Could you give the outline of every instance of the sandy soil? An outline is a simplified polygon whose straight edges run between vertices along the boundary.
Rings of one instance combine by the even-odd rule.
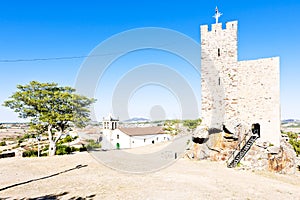
[[[299,175],[294,176],[266,173],[255,173],[248,171],[229,169],[222,164],[208,161],[192,161],[185,159],[180,159],[169,167],[153,173],[139,174],[131,174],[113,170],[102,165],[98,162],[88,153],[84,152],[66,156],[62,156],[35,158],[14,158],[0,159],[0,199],[101,199],[300,199],[300,179]]]

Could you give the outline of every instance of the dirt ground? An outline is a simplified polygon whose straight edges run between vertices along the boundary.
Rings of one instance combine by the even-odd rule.
[[[114,199],[300,199],[300,178],[299,174],[293,176],[267,173],[255,173],[250,171],[246,171],[226,168],[224,164],[207,161],[192,161],[181,158],[172,165],[159,171],[153,173],[133,174],[117,171],[104,166],[97,161],[87,152],[72,155],[36,158],[12,158],[0,159],[0,199]]]

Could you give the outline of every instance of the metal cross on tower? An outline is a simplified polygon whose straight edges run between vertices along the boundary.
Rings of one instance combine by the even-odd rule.
[[[219,12],[218,8],[216,7],[215,11],[215,15],[213,16],[216,20],[216,25],[218,22],[219,17],[224,13]]]

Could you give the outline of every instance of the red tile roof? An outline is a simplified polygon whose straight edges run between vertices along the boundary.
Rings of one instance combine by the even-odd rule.
[[[119,128],[119,130],[126,134],[130,136],[136,136],[149,135],[164,134],[164,131],[162,126],[157,126],[153,127],[142,127],[126,128]]]

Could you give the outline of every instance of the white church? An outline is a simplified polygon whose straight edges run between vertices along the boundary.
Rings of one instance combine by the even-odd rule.
[[[119,128],[119,120],[110,116],[107,119],[103,118],[103,122],[102,137],[101,145],[103,150],[124,149],[139,147],[148,145],[152,145],[158,143],[171,140],[171,135],[164,133],[163,126],[143,127],[121,128]]]

